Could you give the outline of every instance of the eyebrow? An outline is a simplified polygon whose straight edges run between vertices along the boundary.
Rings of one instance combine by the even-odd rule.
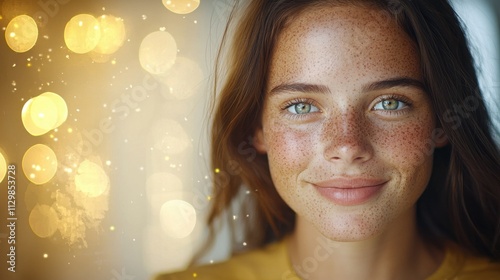
[[[281,84],[275,87],[268,92],[271,94],[283,93],[288,92],[292,93],[296,92],[319,93],[329,93],[330,91],[328,87],[323,85],[312,84],[302,83],[293,83],[289,84]]]
[[[395,77],[397,78],[386,79],[388,80],[377,81],[368,85],[363,87],[363,91],[367,92],[368,91],[374,91],[396,87],[412,87],[417,88],[421,90],[425,90],[424,84],[420,81],[412,78],[406,77]]]
[[[363,87],[363,92],[375,91],[397,87],[413,87],[424,91],[424,84],[420,81],[412,78],[406,77],[396,77],[390,79],[378,81],[369,84]],[[324,85],[313,84],[303,83],[292,83],[288,84],[281,84],[275,87],[269,91],[270,94],[287,93],[329,93],[330,91],[328,87]]]

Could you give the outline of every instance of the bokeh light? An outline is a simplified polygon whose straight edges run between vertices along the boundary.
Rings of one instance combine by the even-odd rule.
[[[193,231],[196,224],[196,212],[193,206],[189,203],[185,201],[181,200],[171,200],[164,203],[161,208],[160,213],[160,220],[161,226],[164,232],[171,237],[176,238],[184,238],[190,235]]]
[[[57,158],[53,150],[49,147],[43,144],[36,144],[28,149],[25,153],[22,160],[22,168],[24,173],[28,180],[35,184],[39,185],[44,184],[51,180],[54,176],[57,170],[58,163]]]
[[[54,128],[51,129],[54,129],[58,127],[66,121],[68,116],[68,108],[66,103],[64,99],[59,95],[55,93],[51,92],[45,92],[40,95],[40,97],[44,97],[49,98],[56,107],[57,109],[57,121]]]
[[[139,50],[139,60],[143,69],[152,74],[159,75],[168,71],[175,63],[177,54],[177,45],[175,40],[170,33],[163,31],[156,31],[147,35],[142,41]]]
[[[68,49],[76,53],[81,54],[87,53],[95,49],[99,42],[101,37],[101,32],[98,20],[94,16],[87,14],[80,14],[75,16],[69,20],[65,27],[64,34],[64,40]]]
[[[49,97],[43,96],[38,96],[32,100],[30,108],[29,106],[30,116],[34,125],[43,130],[48,131],[56,127],[56,124],[58,120],[57,106],[52,101]]]
[[[58,127],[65,122],[68,116],[68,109],[66,103],[62,97],[52,92],[46,92],[27,101],[23,107],[21,115],[23,124],[26,130],[33,136],[38,136],[46,133]]]
[[[30,213],[29,218],[29,224],[33,233],[42,238],[50,237],[57,231],[59,224],[59,218],[57,212],[51,207],[47,205],[43,205],[37,204]]]
[[[23,125],[27,131],[29,133],[34,136],[37,136],[42,135],[48,132],[49,130],[38,127],[35,123],[32,118],[31,110],[31,106],[34,100],[34,98],[32,98],[27,101],[24,105],[21,114],[22,121]],[[43,117],[42,113],[39,117]]]
[[[125,40],[125,27],[123,19],[121,18],[110,15],[103,15],[97,19],[98,21],[101,33],[100,39],[94,50],[94,52],[101,54],[111,54],[116,52],[123,44]]]
[[[109,183],[109,179],[107,175],[103,169],[97,164],[93,162],[88,160],[84,160],[79,166],[75,178],[75,182],[76,190],[83,193],[89,197],[97,197],[101,195],[108,189]]]
[[[27,15],[19,15],[12,19],[7,26],[5,30],[5,38],[8,46],[14,51],[20,53],[26,52],[30,50],[36,44],[38,37],[38,28],[36,23],[34,19]]]
[[[187,14],[192,12],[197,9],[200,3],[200,0],[162,0],[163,5],[169,10],[175,13],[180,14]]]
[[[0,182],[2,182],[5,177],[5,176],[7,172],[7,165],[6,160],[2,152],[0,150]]]
[[[189,138],[182,126],[177,122],[173,120],[167,119],[161,119],[154,124],[152,128],[152,137],[154,145],[153,147],[157,150],[159,150],[166,154],[174,155],[183,153],[190,145]]]
[[[161,92],[166,99],[172,99],[181,100],[186,99],[194,95],[203,83],[204,77],[203,72],[196,62],[190,59],[183,57],[178,57],[175,64],[165,77],[160,80],[167,86],[167,92]]]

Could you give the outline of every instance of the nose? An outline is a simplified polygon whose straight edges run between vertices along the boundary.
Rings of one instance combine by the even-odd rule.
[[[373,151],[370,140],[370,133],[368,123],[368,121],[364,119],[361,112],[357,112],[353,110],[333,117],[324,123],[323,131],[322,134],[324,146],[324,154],[326,161],[348,164],[367,162],[373,155]]]

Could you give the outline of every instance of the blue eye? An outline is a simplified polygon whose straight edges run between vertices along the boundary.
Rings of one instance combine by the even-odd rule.
[[[300,102],[292,104],[288,107],[287,108],[288,111],[293,114],[306,114],[314,112],[318,112],[319,110],[317,107],[309,103],[305,102]]]
[[[377,103],[373,108],[375,110],[382,110],[391,111],[400,110],[405,108],[409,105],[404,102],[395,98],[387,98]]]

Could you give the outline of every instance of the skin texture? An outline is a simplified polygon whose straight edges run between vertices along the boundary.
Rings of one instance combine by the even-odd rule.
[[[413,43],[395,23],[382,12],[356,6],[312,7],[293,19],[280,35],[271,63],[261,126],[257,131],[255,146],[260,153],[267,153],[273,182],[282,198],[297,214],[297,224],[289,246],[290,257],[298,274],[304,278],[319,279],[336,276],[340,279],[419,279],[429,275],[439,264],[441,256],[426,245],[417,234],[415,211],[415,204],[427,185],[432,169],[432,149],[446,144],[432,140],[435,127],[434,114],[428,96],[419,84],[422,80],[418,54]],[[375,193],[362,201],[347,205],[337,203],[319,193],[317,185],[337,178],[364,178],[375,179],[385,183]],[[337,243],[337,248],[315,266],[303,267],[304,259],[313,256],[318,236]],[[380,81],[402,80],[407,82],[381,86]],[[296,114],[302,107],[304,114]]]

